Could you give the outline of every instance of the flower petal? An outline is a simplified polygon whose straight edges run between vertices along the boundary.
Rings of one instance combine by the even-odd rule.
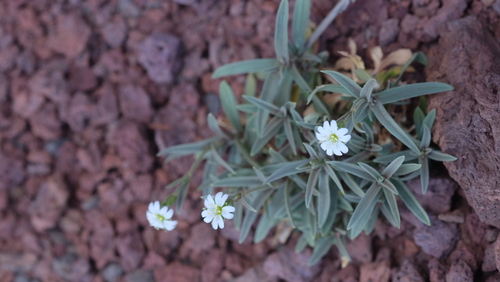
[[[220,192],[218,193],[217,193],[215,201],[217,206],[223,206],[226,201],[228,197],[228,195],[226,194],[222,194],[224,193]]]
[[[206,217],[210,215],[211,214],[213,214],[208,210],[203,210],[201,214],[202,217]]]
[[[215,216],[213,219],[212,224],[211,224],[213,228],[213,229],[217,230],[218,228],[218,223],[220,219],[220,216]]]
[[[218,222],[220,230],[221,229],[225,228],[224,227],[224,219],[223,221],[222,216]]]
[[[341,142],[346,143],[351,139],[351,135],[343,135],[345,136],[341,136],[339,139]]]
[[[339,142],[338,145],[338,147],[343,154],[346,154],[348,151],[348,147],[343,143]]]
[[[330,128],[330,125],[328,121],[324,121],[323,126],[324,129],[327,130]]]
[[[226,211],[222,211],[222,214],[221,215],[226,219],[231,219],[235,216],[231,213]]]
[[[171,230],[175,229],[176,225],[177,225],[177,221],[173,221],[167,220],[168,221],[164,221],[164,228],[168,231],[173,231]]]
[[[335,130],[336,132],[338,128],[337,123],[335,120],[331,120],[333,121],[330,121],[330,128]]]
[[[210,223],[212,221],[213,223],[214,218],[213,214],[208,214],[203,220],[205,221],[203,222]]]
[[[348,129],[346,128],[341,128],[337,130],[337,135],[340,136],[346,135],[348,133]]]
[[[333,147],[333,151],[335,155],[340,156],[342,155],[342,153],[339,148],[338,144],[337,142],[336,146]]]
[[[326,150],[327,155],[332,156],[333,156],[333,148],[332,147],[328,147]]]

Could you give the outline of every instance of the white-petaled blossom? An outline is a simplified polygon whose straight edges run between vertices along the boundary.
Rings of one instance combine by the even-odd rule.
[[[224,219],[232,219],[234,215],[232,214],[235,210],[234,206],[229,206],[225,204],[225,203],[229,195],[219,192],[213,198],[210,194],[206,197],[204,202],[205,208],[201,214],[207,224],[211,222],[213,228],[216,229],[220,228],[224,228]]]
[[[150,225],[157,229],[164,229],[168,231],[172,231],[177,226],[177,221],[171,220],[174,213],[174,211],[166,206],[161,207],[159,201],[156,201],[149,204],[147,213],[146,213],[148,221],[149,221]]]
[[[332,120],[331,122],[325,121],[323,125],[317,128],[316,136],[320,143],[321,148],[326,151],[327,155],[331,156],[334,154],[340,156],[348,152],[348,148],[345,144],[351,139],[351,135],[347,134],[348,132],[347,128],[338,128],[336,121]]]

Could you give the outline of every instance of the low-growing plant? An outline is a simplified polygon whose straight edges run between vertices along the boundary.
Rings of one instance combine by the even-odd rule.
[[[177,211],[181,209],[194,171],[204,163],[203,179],[198,188],[206,195],[203,216],[215,229],[224,227],[224,219],[233,219],[235,227],[241,231],[239,241],[243,243],[255,223],[254,243],[262,240],[278,225],[286,240],[290,228],[302,233],[295,249],[300,252],[308,245],[314,249],[309,264],[315,264],[335,244],[345,264],[350,260],[345,244],[346,237],[352,240],[364,231],[368,234],[372,232],[379,217],[383,217],[392,225],[399,228],[401,221],[397,202],[399,198],[419,220],[429,225],[429,217],[405,184],[407,180],[420,177],[423,194],[427,189],[429,178],[429,160],[454,161],[454,157],[431,148],[431,130],[435,117],[435,109],[425,115],[422,107],[415,107],[412,126],[406,119],[396,118],[388,112],[388,107],[411,107],[410,98],[452,90],[450,85],[437,82],[406,84],[401,83],[404,71],[415,61],[426,64],[426,57],[421,53],[416,53],[404,64],[388,69],[389,65],[368,70],[353,57],[352,77],[327,68],[328,53],[313,54],[313,45],[332,20],[350,4],[349,0],[340,2],[310,36],[309,22],[310,0],[297,0],[293,11],[292,40],[288,41],[288,0],[282,0],[277,13],[274,42],[276,58],[250,60],[228,64],[217,69],[213,74],[214,78],[243,74],[247,74],[242,102],[239,102],[228,83],[223,80],[220,85],[220,98],[225,119],[218,120],[210,113],[207,120],[214,137],[193,143],[174,146],[161,151],[158,156],[166,156],[167,162],[192,154],[195,160],[190,170],[182,177],[166,186],[177,190],[161,204],[165,207],[176,203]],[[173,226],[166,208],[161,214],[159,207],[151,206],[148,217],[154,219],[156,228],[167,229]],[[213,197],[215,187],[224,190]],[[323,84],[326,79],[336,83]]]

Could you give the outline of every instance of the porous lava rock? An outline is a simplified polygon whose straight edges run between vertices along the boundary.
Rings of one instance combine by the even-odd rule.
[[[443,151],[457,157],[457,161],[444,163],[448,170],[450,175],[461,187],[469,203],[483,222],[500,228],[500,194],[498,190],[500,183],[498,175],[500,168],[500,96],[499,90],[500,82],[500,47],[486,27],[482,25],[474,16],[449,22],[441,29],[439,43],[433,47],[429,53],[430,64],[427,70],[427,77],[429,81],[441,81],[451,84],[456,90],[431,96],[429,100],[429,107],[437,109],[437,115],[433,133],[433,140],[440,145]]]

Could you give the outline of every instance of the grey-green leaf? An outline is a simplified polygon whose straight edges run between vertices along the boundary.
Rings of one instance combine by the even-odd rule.
[[[320,170],[319,172],[318,185],[318,189],[320,194],[317,199],[318,207],[317,206],[318,214],[318,228],[322,228],[326,221],[329,215],[330,209],[330,204],[331,198],[330,193],[331,193],[329,185],[329,176],[323,171],[325,170]]]
[[[361,218],[368,214],[370,214],[379,198],[380,192],[382,188],[378,185],[372,184],[354,211],[348,224],[347,227],[348,230],[352,228],[357,225]]]
[[[393,119],[384,107],[383,103],[378,102],[373,105],[369,105],[378,120],[389,132],[414,152],[418,154],[421,153],[419,149],[415,144],[409,135],[399,127],[399,126]]]
[[[293,15],[292,28],[293,41],[295,45],[299,50],[303,50],[305,47],[306,37],[306,33],[308,25],[311,4],[310,0],[296,0],[295,3],[294,11]]]
[[[227,64],[218,68],[212,75],[212,78],[218,78],[233,75],[243,74],[247,73],[268,72],[275,70],[279,67],[279,63],[277,59],[273,58],[267,59],[255,59],[243,61]]]
[[[278,9],[276,20],[274,40],[274,46],[277,57],[280,62],[284,63],[288,63],[289,59],[288,44],[288,21],[289,9],[288,0],[282,0]]]
[[[421,221],[425,224],[430,226],[430,220],[427,214],[420,204],[418,202],[416,199],[403,182],[399,180],[395,180],[394,183],[395,186],[398,191],[399,195],[401,199],[412,213]]]
[[[310,208],[311,207],[311,203],[314,190],[318,181],[319,171],[319,169],[312,169],[309,175],[308,181],[307,182],[305,200],[305,204],[306,208]]]
[[[392,88],[383,91],[377,94],[378,100],[383,104],[392,103],[406,99],[420,96],[453,90],[454,88],[446,83],[436,82],[426,82],[422,83],[410,84]]]
[[[383,170],[381,174],[387,179],[391,178],[394,173],[400,168],[403,163],[405,159],[405,157],[404,156],[400,156],[393,161]]]
[[[226,116],[235,129],[239,132],[243,129],[242,128],[239,115],[237,111],[236,105],[237,105],[235,97],[233,92],[231,88],[226,81],[221,81],[219,88],[219,93],[223,110]]]
[[[453,161],[457,160],[457,158],[453,156],[442,152],[438,150],[434,150],[434,149],[427,155],[429,159],[430,159],[438,161]]]
[[[341,85],[353,96],[357,98],[360,98],[361,87],[358,84],[348,77],[338,72],[332,71],[321,71],[324,73],[328,75],[334,79]]]

